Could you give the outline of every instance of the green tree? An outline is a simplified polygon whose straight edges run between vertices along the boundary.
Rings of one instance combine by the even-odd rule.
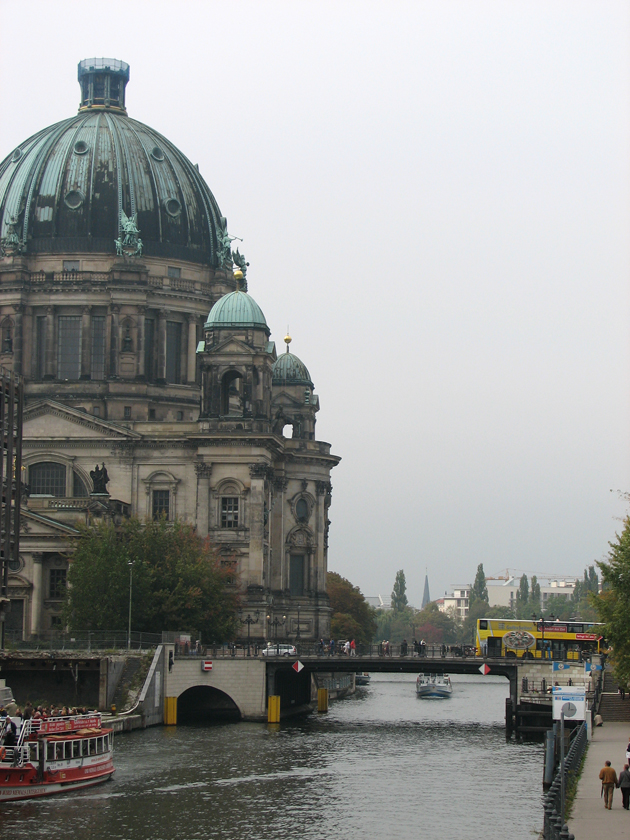
[[[616,534],[616,541],[608,543],[610,548],[607,559],[597,563],[601,573],[603,585],[601,594],[596,594],[591,590],[589,596],[605,626],[603,634],[611,648],[611,660],[617,681],[624,684],[630,683],[630,517],[626,516],[623,521],[624,526],[620,534]]]
[[[483,564],[479,564],[477,570],[474,583],[470,592],[469,601],[469,608],[476,601],[485,602],[486,606],[488,603],[488,592],[486,582],[486,578],[483,567]]]
[[[419,641],[423,639],[430,644],[449,644],[457,641],[460,630],[460,622],[456,616],[447,612],[441,612],[435,602],[430,602],[424,609],[416,613],[414,620],[415,624],[415,638]]]
[[[540,614],[541,606],[541,588],[536,575],[533,575],[531,580],[530,599],[530,604],[531,612],[538,614]]]
[[[408,606],[408,600],[406,594],[406,581],[404,571],[402,569],[397,572],[393,589],[391,596],[391,606],[395,613]]]
[[[529,585],[527,575],[523,574],[519,583],[519,589],[516,595],[516,617],[520,619],[529,618],[531,614],[529,590]]]
[[[73,552],[69,559],[68,587],[63,614],[71,632],[100,631],[119,631],[127,627],[129,600],[130,570],[133,576],[132,629],[147,632],[160,632],[164,630],[198,631],[206,642],[231,640],[237,633],[238,592],[232,566],[223,567],[217,554],[208,541],[200,538],[190,524],[181,522],[167,523],[165,519],[145,524],[136,519],[128,519],[119,527],[104,522],[82,527]]]
[[[327,590],[332,611],[331,626],[331,634],[334,639],[355,639],[357,643],[369,644],[372,640],[377,624],[375,615],[376,611],[367,603],[359,588],[335,572],[327,572]]]

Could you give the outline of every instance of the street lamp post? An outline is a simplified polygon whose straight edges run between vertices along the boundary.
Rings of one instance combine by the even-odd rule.
[[[132,590],[133,570],[134,560],[128,561],[129,569],[129,603],[128,624],[128,628],[127,649],[130,650],[131,644],[131,625],[132,603]]]
[[[240,618],[241,623],[247,625],[247,656],[250,657],[250,630],[251,624],[258,623],[260,612],[256,611],[255,615],[252,617],[249,613],[246,618]]]
[[[276,641],[276,645],[278,646],[278,641],[277,636],[278,632],[278,628],[284,625],[286,621],[286,615],[283,615],[281,620],[276,617],[272,619],[270,613],[266,617],[270,627],[274,627],[274,632],[273,637]]]
[[[532,613],[532,617],[534,621],[539,621],[541,628],[541,634],[542,654],[541,658],[546,659],[545,642],[544,632],[545,630],[545,621],[548,625],[555,621],[554,614],[550,614],[547,621],[542,613],[540,619],[538,619],[536,613]]]

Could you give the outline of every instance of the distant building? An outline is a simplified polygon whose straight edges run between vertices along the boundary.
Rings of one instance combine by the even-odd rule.
[[[453,593],[449,595],[445,593],[444,598],[440,599],[436,602],[440,611],[447,612],[452,608],[456,610],[459,617],[463,619],[467,617],[468,613],[471,584],[455,585],[453,588]]]
[[[512,577],[505,581],[487,581],[487,587],[490,607],[498,606],[516,609],[516,599],[519,588],[520,578]],[[567,600],[571,599],[575,586],[576,578],[557,580],[547,580],[546,585],[541,585],[541,605],[543,609],[549,597],[561,597]]]
[[[391,609],[391,602],[383,599],[381,595],[375,596],[366,596],[365,599],[368,604],[372,607],[376,609],[382,609],[387,610]]]

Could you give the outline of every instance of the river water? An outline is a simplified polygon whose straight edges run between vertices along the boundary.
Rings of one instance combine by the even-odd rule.
[[[454,676],[454,695],[445,701],[416,698],[413,675],[373,675],[370,685],[349,698],[331,703],[329,713],[271,727],[251,723],[158,728],[117,736],[115,750],[116,773],[112,781],[91,789],[35,801],[0,806],[0,836],[5,840],[76,837],[82,840],[191,840],[198,837],[226,840],[329,840],[370,840],[380,838],[392,840],[533,840],[542,826],[541,790],[543,759],[541,744],[506,742],[503,723],[507,680],[492,677]]]

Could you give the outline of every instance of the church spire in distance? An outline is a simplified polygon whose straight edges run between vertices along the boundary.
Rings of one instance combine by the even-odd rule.
[[[428,576],[428,570],[425,575],[425,579],[423,597],[421,607],[423,610],[430,602],[430,598]]]

